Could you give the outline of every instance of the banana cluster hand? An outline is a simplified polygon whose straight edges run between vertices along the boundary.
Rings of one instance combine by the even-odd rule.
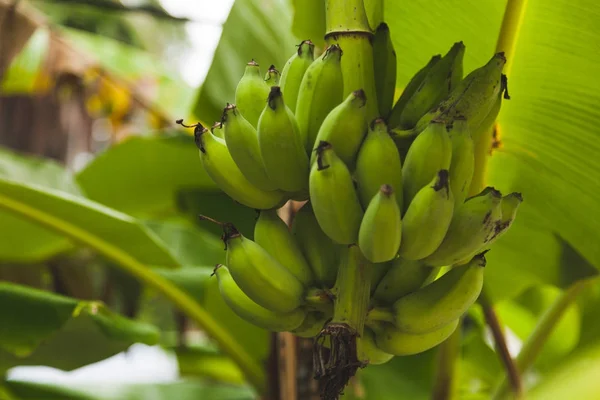
[[[333,303],[352,297],[352,293],[341,293],[340,277],[348,270],[348,248],[364,257],[362,264],[368,271],[361,279],[369,283],[370,309],[364,311],[366,325],[357,340],[357,355],[362,362],[383,363],[393,357],[423,352],[443,342],[458,327],[460,318],[478,297],[484,280],[485,252],[510,228],[523,198],[517,192],[504,196],[491,186],[468,198],[476,168],[474,143],[493,125],[503,99],[509,98],[502,69],[506,61],[502,52],[493,56],[488,63],[463,77],[464,43],[455,43],[444,56],[434,56],[410,81],[394,105],[393,97],[396,74],[396,58],[387,27],[381,24],[373,35],[376,98],[367,98],[364,88],[345,88],[340,65],[343,52],[339,45],[328,46],[318,58],[309,39],[302,42],[280,72],[272,65],[264,75],[255,61],[249,62],[235,92],[235,104],[226,104],[220,120],[210,130],[197,123],[194,130],[202,166],[218,186],[237,202],[260,211],[254,230],[254,240],[244,237],[231,223],[221,223],[226,250],[226,266],[218,265],[215,271],[223,298],[240,317],[271,331],[290,331],[301,337],[316,337],[335,315]],[[289,200],[305,201],[289,228],[275,211]],[[375,103],[381,117],[367,121],[367,110]]]

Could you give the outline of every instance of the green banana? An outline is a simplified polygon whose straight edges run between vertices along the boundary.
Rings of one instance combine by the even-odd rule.
[[[231,156],[246,178],[257,187],[263,190],[268,191],[276,190],[277,188],[273,182],[269,180],[261,155],[259,145],[257,131],[241,114],[235,105],[229,104],[223,109],[222,120],[222,124],[224,133],[224,137]]]
[[[211,133],[216,137],[221,138],[219,139],[224,139],[224,135],[223,126],[221,121],[218,121],[217,123],[216,121],[210,129]]]
[[[374,365],[378,365],[383,364],[391,360],[394,356],[381,350],[375,343],[375,336],[372,330],[365,326],[362,336],[357,338],[357,345],[358,359],[363,362]]]
[[[330,317],[323,312],[319,311],[310,311],[307,315],[302,324],[291,332],[300,337],[307,338],[311,338],[317,336],[321,331],[324,328],[325,324]]]
[[[503,98],[504,99],[510,99],[508,92],[507,85],[508,83],[506,75],[502,74],[500,83],[501,83],[500,91],[498,93],[495,100],[488,113],[477,128],[472,135],[474,139],[478,139],[484,134],[489,134],[494,125],[501,108]]]
[[[266,84],[270,87],[279,85],[281,76],[280,72],[276,69],[274,65],[271,65],[267,71],[264,78]]]
[[[513,192],[503,197],[500,204],[501,212],[501,219],[497,220],[493,231],[485,240],[485,248],[488,248],[505,233],[506,233],[512,224],[516,216],[519,207],[523,200],[521,193]]]
[[[398,206],[393,188],[386,184],[381,186],[380,191],[374,196],[366,210],[360,226],[358,244],[364,255],[370,262],[379,263],[389,261],[396,257],[399,248],[401,244],[402,232],[401,211]]]
[[[303,40],[298,47],[297,51],[286,63],[282,71],[280,79],[280,86],[283,93],[285,102],[293,113],[296,111],[296,107],[299,89],[305,72],[314,60],[314,44],[309,40]]]
[[[340,63],[342,51],[339,46],[334,44],[328,47],[323,54],[310,64],[303,77],[298,92],[295,114],[301,134],[307,153],[313,149],[319,129],[323,121],[332,109],[343,101],[343,80]]]
[[[349,170],[344,163],[336,154],[330,143],[321,141],[317,149],[317,159],[310,172],[309,184],[310,200],[316,218],[322,230],[335,242],[341,244],[349,244],[356,243],[363,213]]]
[[[432,119],[436,119],[451,123],[457,118],[465,118],[472,132],[477,132],[481,124],[488,115],[496,102],[498,94],[505,89],[504,78],[502,78],[502,71],[506,62],[505,53],[501,52],[496,54],[483,66],[469,73],[450,94],[446,99],[442,101],[433,109],[422,117],[417,124],[417,131],[419,126],[426,126]]]
[[[430,255],[422,261],[432,266],[444,266],[454,264],[479,251],[484,244],[486,239],[493,233],[496,223],[501,217],[501,193],[489,186],[479,194],[466,200],[466,202],[455,211],[446,235],[439,247]]]
[[[399,152],[393,140],[389,134],[384,120],[379,118],[371,122],[367,135],[358,152],[354,174],[357,184],[357,188],[360,200],[363,208],[367,208],[371,200],[379,190],[382,185],[387,184],[391,185],[396,195],[396,199],[401,210],[403,210],[403,198],[402,167]]]
[[[373,40],[374,73],[379,115],[387,116],[392,109],[395,93],[397,60],[395,51],[391,39],[388,24],[382,23],[377,28]]]
[[[400,124],[400,117],[407,103],[419,87],[431,69],[441,60],[442,56],[439,54],[431,57],[427,64],[414,75],[404,89],[399,98],[394,105],[389,115],[386,115],[386,120],[390,128],[397,128]]]
[[[462,316],[477,299],[482,289],[484,273],[486,262],[484,254],[480,253],[471,260],[468,264],[455,267],[431,283],[399,299],[393,304],[394,316],[394,324],[400,331],[416,334],[431,332],[440,329],[445,325]]]
[[[276,210],[265,210],[260,212],[259,218],[256,222],[254,230],[254,240],[293,275],[306,286],[312,282],[313,278],[311,270],[297,242],[285,223],[278,215]]]
[[[391,262],[391,264],[387,272],[380,281],[374,291],[372,297],[375,304],[386,306],[391,305],[397,300],[404,296],[417,290],[424,285],[427,280],[433,275],[437,274],[438,268],[424,265],[419,261],[411,261],[399,257]]]
[[[453,194],[449,186],[448,170],[440,170],[431,182],[419,191],[412,200],[403,218],[403,233],[404,237],[399,250],[400,256],[408,260],[417,260],[425,258],[434,252],[442,242],[450,225],[453,216],[454,204]]]
[[[336,154],[345,162],[349,169],[353,169],[357,153],[361,145],[367,129],[366,112],[366,99],[364,91],[362,89],[353,92],[340,104],[334,108],[325,118],[320,127],[316,139],[315,148],[320,141],[325,141],[331,144],[336,150]],[[316,159],[316,153],[314,148],[311,154],[311,166]]]
[[[269,93],[269,87],[261,75],[258,63],[253,60],[246,65],[244,74],[236,87],[235,96],[235,104],[246,120],[256,127],[260,116],[263,109]]]
[[[436,121],[432,121],[423,132],[418,135],[408,150],[402,171],[404,198],[404,207],[407,208],[416,194],[435,177],[439,170],[448,170],[450,166],[452,153],[452,145],[446,128],[446,124]]]
[[[267,104],[260,117],[258,125],[258,140],[264,165],[269,178],[278,188],[290,192],[298,192],[307,188],[309,169],[309,161],[298,130],[298,126],[293,114],[284,103],[282,93],[279,86],[273,86],[269,92]]]
[[[215,268],[213,274],[217,276],[219,289],[222,297],[227,305],[241,318],[255,325],[268,330],[280,332],[293,330],[301,326],[308,314],[301,307],[287,313],[280,313],[269,310],[261,306],[249,298],[236,283],[230,273],[229,269],[225,265],[218,264]]]
[[[463,59],[465,48],[462,42],[457,42],[451,48],[446,55],[429,70],[421,83],[412,95],[405,105],[398,119],[399,129],[412,129],[421,118],[441,101],[449,95],[452,90],[456,87],[462,79],[463,73]]]
[[[385,275],[386,275],[393,264],[397,259],[395,259],[390,261],[381,263],[373,263],[371,273],[371,294],[373,294]]]
[[[337,274],[337,270],[339,259],[340,246],[334,243],[323,231],[319,225],[313,211],[310,203],[306,203],[296,214],[292,224],[292,232],[300,249],[311,268],[316,281],[321,287],[330,288],[334,285]]]
[[[435,347],[446,340],[457,328],[460,320],[456,319],[437,329],[430,332],[418,334],[410,333],[402,331],[389,324],[385,326],[381,329],[376,331],[375,340],[376,346],[383,351],[396,356],[407,356],[421,353]]]
[[[284,199],[284,193],[280,191],[265,191],[258,188],[248,181],[234,161],[228,149],[224,140],[213,135],[209,130],[199,124],[195,127],[194,134],[196,144],[200,151],[200,159],[205,170],[211,179],[228,195],[236,201],[248,207],[256,209],[268,209],[273,208],[280,204]]]
[[[235,281],[248,296],[258,304],[272,311],[281,312],[290,312],[303,304],[305,288],[302,283],[264,249],[253,241],[245,237],[229,222],[223,225],[223,240],[226,245],[226,263]]]
[[[449,173],[450,188],[453,195],[456,209],[464,203],[470,188],[474,172],[475,159],[474,152],[474,143],[466,121],[461,119],[456,119],[452,124],[449,131],[449,135],[452,145],[452,155]]]

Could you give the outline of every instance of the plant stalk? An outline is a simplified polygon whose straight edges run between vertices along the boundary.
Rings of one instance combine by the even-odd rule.
[[[367,118],[368,122],[379,116],[378,106],[375,87],[373,59],[373,48],[371,42],[373,34],[369,26],[363,2],[362,0],[326,0],[326,33],[325,38],[328,44],[338,44],[342,50],[341,66],[344,84],[344,98],[354,91],[363,89],[366,95]]]
[[[456,398],[458,383],[458,364],[460,355],[461,341],[461,322],[458,327],[450,337],[439,346],[437,357],[437,371],[435,381],[436,383],[432,395],[432,400],[451,400]]]
[[[168,280],[157,274],[120,248],[67,221],[58,218],[42,210],[37,209],[8,197],[0,194],[0,209],[4,209],[54,231],[64,235],[81,244],[88,246],[112,261],[123,270],[163,295],[194,321],[219,345],[220,349],[235,361],[253,386],[262,392],[265,387],[265,378],[263,370],[253,359],[225,329],[192,298]]]

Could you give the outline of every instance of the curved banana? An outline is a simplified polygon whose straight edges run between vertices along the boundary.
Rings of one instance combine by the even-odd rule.
[[[364,255],[370,262],[379,263],[389,261],[396,257],[401,243],[402,233],[401,211],[398,206],[393,188],[387,184],[381,186],[380,191],[374,196],[366,210],[360,226],[358,244]]]
[[[489,186],[479,194],[469,199],[455,211],[446,235],[439,247],[430,255],[422,261],[431,266],[444,266],[456,263],[479,251],[485,243],[486,239],[492,235],[497,221],[501,218],[501,193]]]
[[[224,135],[223,126],[221,121],[216,121],[210,129],[211,133],[216,137],[221,138],[219,139],[224,139]]]
[[[319,129],[323,121],[332,109],[343,101],[343,80],[340,63],[342,51],[339,46],[334,44],[328,47],[323,54],[310,64],[303,77],[298,92],[295,114],[307,153],[313,149]]]
[[[393,105],[396,85],[397,63],[396,53],[391,40],[389,28],[386,23],[381,23],[377,28],[372,43],[373,43],[374,73],[376,91],[379,115],[386,116],[390,113]]]
[[[441,60],[442,56],[439,54],[433,56],[424,67],[417,72],[411,79],[402,92],[399,98],[394,105],[386,120],[388,124],[389,128],[398,128],[400,124],[400,117],[407,103],[419,87],[431,69]]]
[[[336,155],[344,161],[349,169],[353,169],[357,153],[360,147],[367,130],[366,111],[366,99],[364,91],[361,89],[351,93],[342,103],[337,106],[326,116],[321,125],[318,132],[315,144],[315,148],[320,141],[325,141],[331,144],[336,150]],[[316,153],[314,148],[311,154],[311,166],[316,159]]]
[[[395,259],[390,261],[381,263],[373,263],[371,269],[371,295],[373,295],[377,287],[389,270],[393,264],[397,259]]]
[[[441,101],[449,95],[452,90],[456,87],[462,79],[463,75],[463,59],[465,48],[462,42],[457,42],[451,48],[446,55],[429,70],[421,83],[406,103],[399,117],[398,121],[400,129],[410,129],[414,128],[420,118],[432,109]]]
[[[309,40],[305,40],[300,43],[297,51],[286,63],[281,73],[280,82],[280,86],[283,93],[285,102],[292,112],[295,112],[299,89],[305,72],[314,60],[314,44]]]
[[[256,222],[254,230],[254,241],[264,249],[302,283],[306,286],[312,282],[313,278],[311,270],[297,242],[285,223],[278,215],[276,210],[265,210],[260,212],[259,218]]]
[[[474,152],[474,144],[466,120],[458,119],[451,124],[449,134],[452,145],[452,155],[449,173],[450,188],[453,195],[456,209],[464,203],[470,188],[474,172],[475,159]]]
[[[257,131],[241,114],[234,104],[229,104],[223,109],[222,120],[222,124],[224,133],[224,137],[231,156],[246,178],[253,184],[259,188],[266,191],[276,190],[277,188],[275,184],[269,180],[261,155],[259,145]]]
[[[276,69],[274,65],[271,65],[267,71],[264,78],[265,83],[270,87],[279,85],[280,81],[281,74],[280,74],[279,70]]]
[[[309,163],[308,157],[304,149],[302,141],[294,115],[284,103],[282,93],[279,86],[273,86],[270,91],[267,103],[260,117],[258,125],[258,141],[263,162],[269,179],[280,189],[290,192],[298,192],[308,187]]]
[[[484,273],[486,262],[484,255],[480,253],[471,260],[468,264],[455,267],[431,283],[401,298],[394,303],[393,308],[395,316],[394,323],[398,330],[409,333],[418,334],[431,332],[439,329],[463,315],[477,299],[482,289]]]
[[[269,310],[259,305],[249,298],[236,283],[230,273],[229,269],[225,265],[218,264],[212,274],[217,275],[219,290],[226,304],[241,318],[255,325],[268,330],[277,332],[290,331],[295,329],[302,325],[308,315],[301,307],[287,313],[280,313]]]
[[[498,94],[505,89],[504,80],[502,73],[506,60],[504,53],[500,52],[496,54],[483,66],[469,73],[450,94],[446,99],[442,101],[433,109],[419,120],[416,126],[426,126],[433,118],[450,123],[457,118],[465,118],[472,132],[477,132],[481,124],[488,115],[497,100]]]
[[[269,92],[269,86],[264,80],[260,73],[259,64],[252,60],[246,66],[244,74],[236,87],[235,96],[235,103],[237,107],[246,120],[256,127],[260,116],[266,103]]]
[[[389,134],[384,120],[379,118],[370,123],[368,132],[358,152],[354,174],[357,184],[357,188],[361,203],[363,208],[367,208],[371,200],[377,193],[382,185],[389,184],[393,189],[400,209],[403,210],[403,199],[402,166],[399,152],[393,140]]]
[[[324,327],[328,319],[331,317],[320,311],[309,311],[306,317],[301,325],[295,329],[290,331],[297,336],[305,338],[311,338],[317,336],[321,331]]]
[[[386,352],[377,347],[375,340],[375,336],[372,330],[365,326],[362,336],[357,338],[357,347],[358,359],[363,362],[374,365],[378,365],[383,364],[391,360],[395,356]]]
[[[426,266],[419,261],[411,261],[399,257],[399,259],[393,260],[387,272],[380,281],[374,291],[372,297],[375,304],[386,306],[392,305],[397,300],[404,296],[417,290],[425,284],[427,280],[433,275],[438,273],[439,268]]]
[[[443,241],[452,219],[454,207],[454,198],[448,182],[448,170],[440,170],[432,181],[418,192],[412,200],[403,218],[403,239],[399,251],[400,256],[408,260],[419,260],[431,255]]]
[[[350,173],[343,161],[338,157],[330,144],[322,141],[317,148],[317,159],[311,169],[309,181],[310,200],[316,218],[322,230],[335,242],[341,244],[349,244],[356,243],[363,213]]]
[[[505,233],[506,233],[512,224],[515,218],[520,205],[523,201],[522,193],[514,192],[503,197],[500,204],[501,212],[502,216],[496,223],[492,234],[486,238],[486,242],[484,248],[488,248]]]
[[[205,170],[211,179],[228,195],[236,201],[248,207],[256,209],[267,209],[274,208],[284,200],[284,193],[280,191],[265,191],[258,188],[251,183],[247,179],[233,160],[224,140],[216,137],[208,130],[200,125],[196,126],[194,133],[196,144],[200,151],[200,159]]]
[[[376,346],[383,351],[396,356],[407,356],[421,353],[435,347],[445,341],[457,328],[460,320],[456,319],[446,324],[435,330],[425,333],[417,334],[405,332],[391,325],[386,325],[381,329],[376,331],[375,340]]]
[[[296,214],[292,224],[292,232],[300,249],[310,266],[316,281],[321,287],[328,288],[333,287],[336,279],[339,260],[340,246],[333,242],[322,230],[315,216],[310,203],[306,203]]]
[[[263,307],[275,312],[290,312],[303,304],[305,288],[302,283],[264,249],[253,241],[245,237],[230,223],[223,224],[224,230],[223,239],[226,245],[226,263],[235,281],[248,297]]]
[[[452,153],[452,144],[449,137],[445,123],[432,121],[423,132],[419,134],[409,148],[406,157],[402,170],[404,197],[404,207],[407,208],[416,194],[435,177],[439,170],[448,170],[450,166]]]

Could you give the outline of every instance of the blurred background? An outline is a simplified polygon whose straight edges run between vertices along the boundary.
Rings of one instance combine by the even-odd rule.
[[[235,88],[249,59],[256,59],[264,70],[271,64],[281,68],[301,40],[309,38],[322,50],[325,19],[323,0],[0,0],[0,178],[35,186],[114,216],[110,224],[93,218],[80,209],[56,204],[56,215],[122,249],[189,294],[236,340],[269,378],[270,399],[318,399],[311,376],[311,341],[278,337],[241,320],[226,307],[210,274],[214,265],[225,260],[219,229],[197,221],[198,213],[234,222],[245,236],[252,237],[255,214],[222,194],[202,169],[190,131],[177,128],[175,119],[212,125],[227,102],[233,102]],[[563,305],[544,346],[524,376],[525,386],[571,379],[583,370],[592,374],[600,363],[600,287],[594,279],[600,266],[600,193],[595,189],[600,181],[599,151],[600,57],[600,6],[593,0],[528,0],[516,29],[514,56],[508,73],[511,101],[504,102],[488,173],[489,182],[507,192],[523,191],[525,200],[517,222],[489,253],[485,287],[507,338],[510,355],[515,357],[552,306]],[[146,287],[98,252],[0,209],[0,285],[9,282],[31,289],[24,297],[53,292],[63,299],[45,298],[39,303],[16,302],[12,297],[0,295],[0,399],[252,399],[258,397],[235,362],[157,291]],[[398,56],[397,93],[433,54],[443,53],[460,39],[466,44],[465,74],[486,62],[494,52],[505,13],[520,1],[492,0],[469,2],[437,1],[385,1],[385,15]],[[385,365],[367,367],[351,385],[345,398],[383,400],[432,398],[438,354],[435,349],[416,356],[397,357]],[[476,305],[465,322],[457,387],[460,399],[486,399],[505,374],[481,306]],[[60,310],[64,301],[87,310],[78,318]],[[598,398],[598,383],[588,379],[585,399]],[[111,309],[100,320],[89,310]],[[583,359],[590,368],[579,370]]]

